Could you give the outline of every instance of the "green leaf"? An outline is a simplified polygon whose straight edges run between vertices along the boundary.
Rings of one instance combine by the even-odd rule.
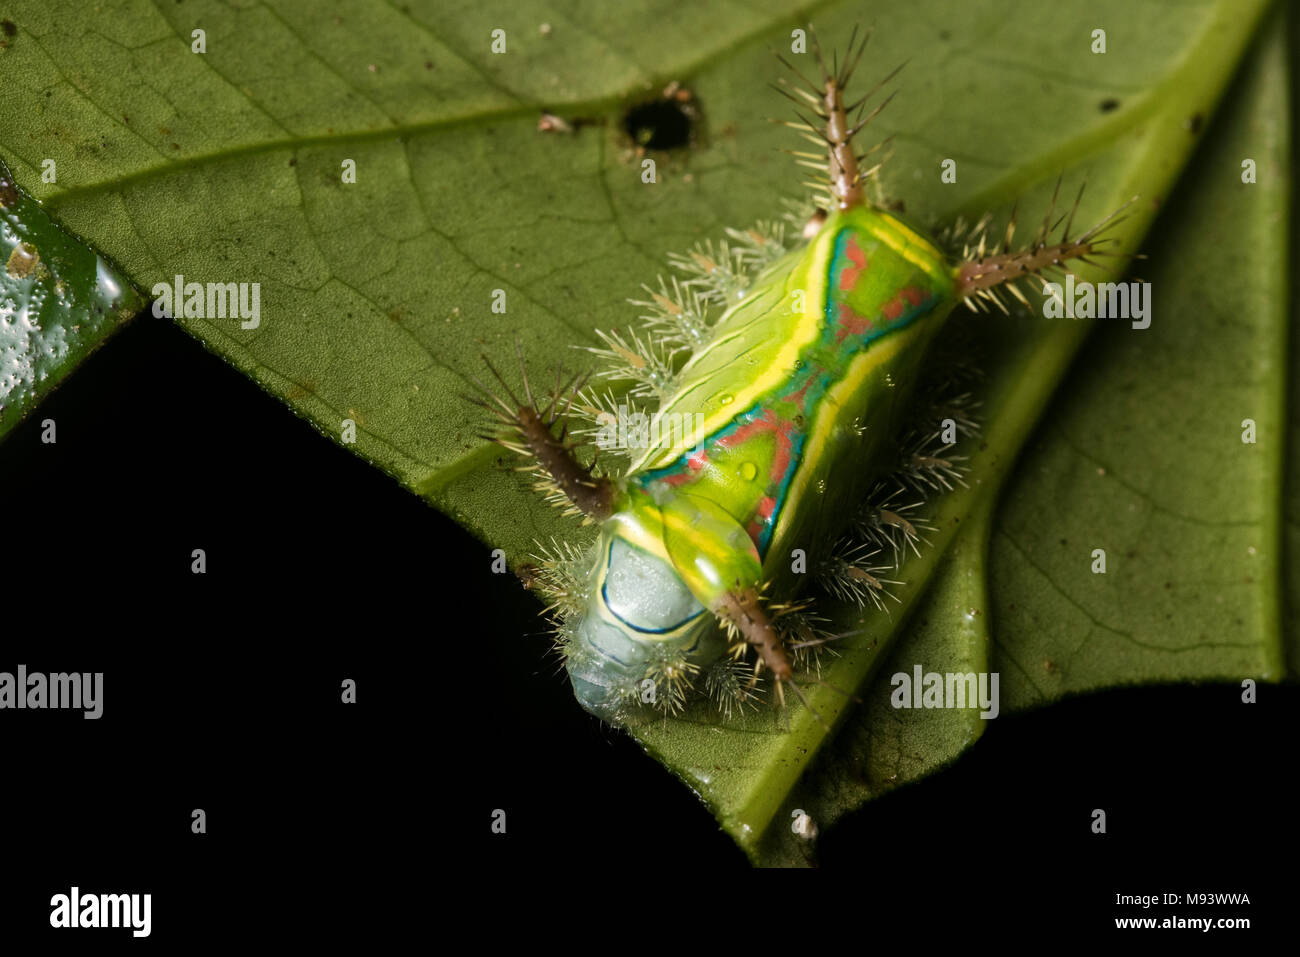
[[[0,55],[0,79],[11,96],[0,118],[0,148],[18,179],[69,226],[114,255],[136,283],[261,282],[261,326],[185,317],[185,327],[337,440],[346,419],[358,423],[357,451],[517,560],[537,536],[566,533],[556,514],[538,508],[516,477],[495,468],[500,455],[477,440],[458,395],[482,368],[480,352],[507,357],[517,335],[532,368],[582,365],[571,346],[593,343],[592,330],[628,324],[635,312],[623,301],[663,268],[664,254],[780,211],[780,197],[799,194],[797,169],[773,149],[792,142],[765,118],[786,108],[762,83],[776,71],[767,47],[784,48],[802,13],[793,2],[696,7],[687,32],[669,5],[592,6],[574,15],[529,3],[496,13],[477,3],[452,11],[371,1],[320,19],[303,4],[122,4],[110,13],[73,13],[71,3],[18,4],[17,33]],[[950,0],[930,0],[877,12],[867,82],[911,58],[895,99],[871,129],[895,142],[883,187],[921,221],[937,224],[999,208],[1043,209],[1057,175],[1089,185],[1080,220],[1099,218],[1136,192],[1143,197],[1117,235],[1131,252],[1178,175],[1260,17],[1265,4],[1204,0],[1168,10],[1114,0],[1068,9],[1028,2],[990,11]],[[908,568],[902,608],[832,666],[829,681],[857,688],[885,661],[898,628],[963,523],[983,528],[997,488],[1087,331],[1087,323],[985,319],[986,435],[971,452],[971,487],[944,498],[934,547]],[[685,720],[638,729],[640,740],[697,791],[751,856],[795,860],[786,850],[760,850],[760,837],[790,810],[790,792],[826,737],[824,726],[797,707],[786,735],[767,716],[726,730]],[[983,585],[960,568],[983,550],[980,534],[967,532],[912,631],[914,660],[973,661],[975,637],[960,616]],[[624,109],[676,79],[687,83],[704,118],[693,148],[656,154],[658,181],[649,186],[620,122]],[[893,759],[874,726],[867,788],[845,788],[843,806],[877,790],[885,768],[902,779],[956,753],[978,731],[967,714],[900,732]],[[839,45],[862,11],[848,2],[824,4],[814,16],[825,45]],[[536,124],[543,108],[570,120],[576,133],[539,133]],[[832,722],[845,702],[818,686],[811,703]],[[940,184],[939,161],[957,159],[958,184]],[[40,182],[41,159],[57,159],[58,183]],[[1093,29],[1107,29],[1108,53],[1091,53]],[[489,51],[495,28],[506,30],[507,53]],[[192,30],[205,30],[206,53],[191,53]],[[344,160],[356,161],[356,184],[341,181]],[[506,314],[490,310],[495,289],[506,292]]]
[[[1288,379],[1287,438],[1288,455],[1283,486],[1283,550],[1284,636],[1288,674],[1300,676],[1300,376],[1290,375]],[[1290,278],[1300,272],[1300,243],[1290,247],[1291,269],[1275,286],[1279,302],[1290,303],[1290,341],[1292,351],[1300,347],[1300,305],[1294,297],[1294,288]],[[1297,111],[1300,107],[1300,84],[1295,71],[1296,55],[1300,48],[1300,17],[1289,15],[1292,82],[1289,118],[1292,122],[1284,156],[1288,164],[1285,168],[1292,169]],[[1281,208],[1293,214],[1294,193],[1288,189],[1278,197],[1286,202]],[[1290,369],[1295,369],[1296,358],[1289,355]]]
[[[190,331],[338,440],[345,418],[359,426],[355,450],[488,537],[516,544],[527,503],[516,488],[474,478],[497,458],[477,439],[459,396],[482,367],[480,352],[507,353],[516,332],[537,368],[575,360],[570,345],[595,342],[591,329],[626,318],[624,299],[661,267],[663,255],[727,224],[773,213],[774,186],[733,170],[736,138],[723,124],[743,120],[763,133],[760,171],[789,185],[791,168],[767,153],[772,137],[753,106],[741,116],[719,98],[718,146],[689,164],[662,163],[663,190],[644,189],[619,124],[620,107],[739,48],[759,54],[751,40],[788,15],[720,5],[700,12],[685,43],[666,3],[630,12],[492,11],[477,3],[453,9],[370,0],[323,17],[311,4],[126,3],[101,13],[43,0],[14,6],[16,34],[0,52],[0,80],[8,95],[0,119],[0,149],[19,180],[68,226],[112,253],[143,289],[174,282],[261,282],[262,323],[248,331],[232,320],[183,318]],[[599,120],[576,136],[539,134],[542,108]],[[509,313],[495,316],[489,305],[495,288],[506,290]],[[57,183],[44,183],[39,175],[43,158],[56,160]],[[491,53],[491,31],[507,30],[507,53]],[[357,163],[356,184],[340,179],[344,160]],[[739,201],[720,200],[711,216],[715,182]],[[206,53],[191,52],[195,29],[205,30]],[[492,490],[515,502],[503,510]]]
[[[109,262],[55,224],[32,198],[15,186],[6,167],[0,162],[0,317],[0,439],[8,432],[81,361],[142,307],[145,300]]]
[[[1122,684],[1198,680],[1281,679],[1284,668],[1279,608],[1282,467],[1286,445],[1288,231],[1290,227],[1289,76],[1284,29],[1265,32],[1224,113],[1159,223],[1150,262],[1140,269],[1157,297],[1151,328],[1138,331],[1104,320],[1008,486],[993,538],[991,567],[996,643],[994,658],[1010,708],[1038,705],[1067,693]],[[1106,574],[1092,573],[1093,549],[1105,549]],[[1255,160],[1257,182],[1242,183],[1242,160]],[[1242,442],[1246,419],[1253,420],[1257,441]]]

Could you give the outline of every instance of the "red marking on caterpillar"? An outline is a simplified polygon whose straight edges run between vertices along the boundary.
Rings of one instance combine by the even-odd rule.
[[[915,308],[925,302],[929,297],[927,293],[913,286],[909,286],[901,290],[897,296],[882,308],[882,313],[888,320],[894,320],[901,316],[908,303]]]
[[[867,261],[864,253],[858,244],[856,236],[853,236],[846,245],[845,253],[855,265],[842,267],[840,275],[840,291],[851,291],[856,285],[860,276],[867,268]]]
[[[860,315],[847,303],[839,303],[840,315],[836,337],[837,344],[850,335],[862,335],[866,334],[874,329],[874,324],[868,319]],[[898,313],[891,315],[886,314],[889,319],[897,318]]]

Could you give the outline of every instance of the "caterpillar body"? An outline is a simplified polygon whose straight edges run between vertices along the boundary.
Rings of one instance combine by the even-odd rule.
[[[802,698],[796,672],[803,656],[827,640],[800,598],[807,570],[828,570],[832,594],[878,605],[902,553],[915,548],[925,527],[905,489],[949,487],[960,475],[947,443],[927,449],[928,433],[899,462],[899,434],[914,420],[914,393],[929,352],[955,305],[1003,304],[1003,290],[1021,298],[1015,282],[1096,252],[1106,220],[1077,238],[1047,243],[1053,213],[1028,248],[1010,250],[1011,229],[1001,251],[987,255],[982,237],[957,260],[902,217],[868,201],[864,187],[879,167],[864,171],[853,139],[884,104],[860,120],[867,98],[846,108],[843,92],[865,45],[851,41],[844,67],[829,73],[818,52],[821,80],[792,90],[818,119],[790,123],[825,153],[796,153],[807,166],[815,157],[826,175],[820,206],[807,222],[804,247],[785,251],[781,227],[728,232],[740,248],[698,248],[675,262],[691,278],[652,290],[646,339],[607,334],[598,355],[621,364],[605,375],[632,381],[631,395],[659,397],[655,421],[698,421],[701,434],[659,429],[621,476],[579,464],[566,422],[573,410],[609,415],[593,391],[557,389],[543,405],[536,402],[524,376],[525,400],[491,394],[484,403],[507,429],[492,437],[526,458],[548,496],[600,525],[594,548],[545,548],[525,578],[549,596],[570,681],[580,705],[612,724],[624,723],[648,704],[676,712],[702,684],[724,712],[753,699],[758,675],[769,673],[779,702],[787,685]],[[845,527],[856,523],[866,538],[843,546]],[[704,319],[708,302],[727,306],[715,322]],[[877,557],[883,545],[893,550],[893,562]]]

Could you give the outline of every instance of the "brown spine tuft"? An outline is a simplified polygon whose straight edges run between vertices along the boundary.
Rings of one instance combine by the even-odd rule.
[[[763,610],[756,593],[751,590],[738,593],[728,592],[722,599],[715,610],[720,616],[734,624],[746,641],[755,648],[765,666],[771,670],[777,681],[789,681],[793,675],[793,670],[780,638]]]
[[[990,256],[963,264],[957,274],[957,296],[966,297],[979,291],[1028,277],[1050,267],[1064,265],[1067,261],[1085,256],[1094,251],[1091,242],[1068,241],[1049,246],[1037,246],[1023,250]]]
[[[585,514],[594,519],[604,519],[611,513],[614,491],[612,483],[607,480],[593,477],[591,470],[581,465],[572,454],[572,450],[561,438],[557,438],[536,410],[528,406],[522,406],[517,413],[519,432],[540,468],[546,472],[570,501]]]

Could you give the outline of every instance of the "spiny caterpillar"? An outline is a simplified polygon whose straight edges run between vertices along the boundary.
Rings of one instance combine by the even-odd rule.
[[[647,706],[677,713],[693,692],[706,691],[724,714],[755,700],[759,676],[770,673],[776,702],[784,705],[786,685],[802,700],[799,680],[820,681],[812,655],[834,639],[802,593],[804,580],[820,577],[825,590],[838,599],[883,608],[905,555],[925,544],[924,498],[963,480],[952,425],[969,435],[976,427],[970,393],[938,393],[922,381],[926,358],[954,305],[1006,307],[1003,291],[1025,302],[1016,282],[1096,253],[1112,217],[1070,239],[1074,203],[1058,243],[1051,209],[1031,245],[1012,251],[1012,225],[999,249],[986,250],[987,217],[969,231],[954,263],[934,241],[865,195],[881,165],[865,167],[878,145],[859,154],[853,140],[889,100],[862,114],[881,85],[847,106],[844,91],[866,45],[854,31],[842,70],[837,59],[829,70],[813,37],[820,84],[781,59],[802,83],[776,87],[801,108],[791,126],[820,152],[792,151],[800,164],[821,170],[820,192],[792,222],[804,226],[802,248],[787,248],[785,224],[763,223],[669,260],[682,276],[647,290],[641,334],[600,333],[604,347],[589,350],[608,363],[594,386],[574,381],[537,401],[524,373],[521,400],[488,363],[506,393],[502,398],[478,383],[501,428],[488,436],[526,459],[547,499],[600,528],[592,548],[556,543],[538,550],[524,580],[546,597],[574,694],[585,709],[614,724],[625,723]],[[568,421],[575,413],[591,420],[588,436],[608,428],[619,405],[641,401],[650,424],[644,450],[622,472],[579,461]],[[700,421],[697,430],[653,426]],[[626,383],[620,395],[598,381]]]

